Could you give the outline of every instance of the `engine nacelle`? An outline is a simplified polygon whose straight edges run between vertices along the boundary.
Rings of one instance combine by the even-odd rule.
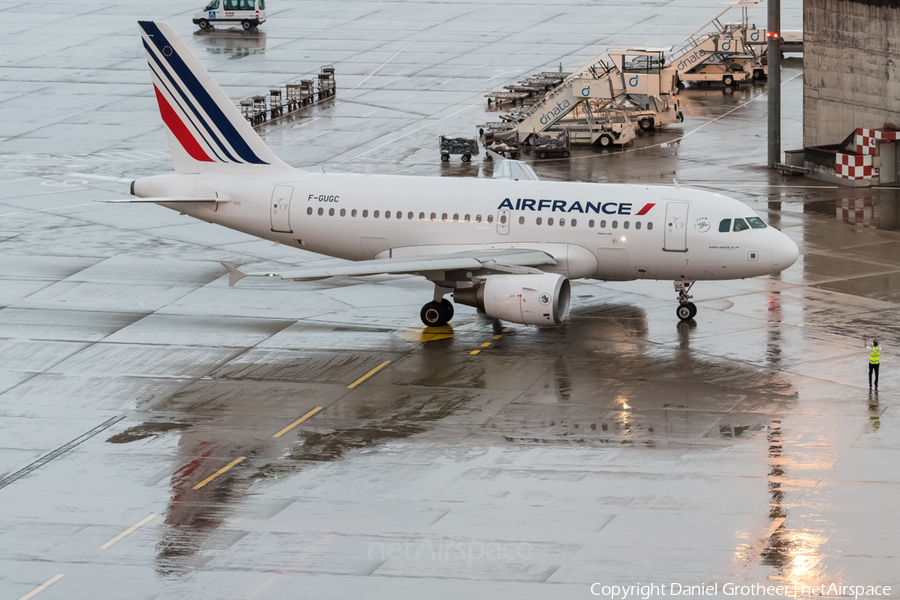
[[[559,324],[567,318],[570,301],[570,282],[566,277],[557,274],[546,273],[530,275],[491,275],[486,277],[483,283],[471,288],[458,289],[453,293],[454,300],[458,303],[475,307],[495,318],[511,322],[533,325],[552,325]]]

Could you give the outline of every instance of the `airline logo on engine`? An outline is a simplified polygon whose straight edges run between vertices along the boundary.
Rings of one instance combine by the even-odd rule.
[[[590,214],[591,213],[613,215],[641,216],[645,215],[654,207],[656,203],[647,203],[634,213],[633,203],[607,202],[583,202],[577,201],[571,202],[560,200],[519,198],[514,202],[509,198],[505,198],[497,209],[543,211],[554,212]]]

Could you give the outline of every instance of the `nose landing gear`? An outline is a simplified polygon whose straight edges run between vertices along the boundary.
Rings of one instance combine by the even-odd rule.
[[[681,281],[677,281],[673,283],[678,296],[679,305],[676,310],[676,314],[681,321],[688,321],[694,318],[697,313],[697,308],[694,303],[690,302],[693,296],[688,293],[695,282],[691,281],[685,282]]]

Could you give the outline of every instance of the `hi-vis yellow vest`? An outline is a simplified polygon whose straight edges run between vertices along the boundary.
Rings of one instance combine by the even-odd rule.
[[[880,347],[876,346],[871,349],[870,354],[870,364],[879,364],[880,360]]]

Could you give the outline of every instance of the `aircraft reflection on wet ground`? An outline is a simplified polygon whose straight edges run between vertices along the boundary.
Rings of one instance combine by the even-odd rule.
[[[160,576],[179,579],[202,567],[248,534],[230,523],[248,510],[241,507],[250,497],[266,498],[273,486],[334,461],[355,461],[364,456],[412,451],[412,462],[423,460],[421,446],[457,444],[463,439],[495,446],[504,439],[508,450],[526,451],[532,446],[564,448],[573,444],[600,451],[605,447],[668,451],[726,452],[737,443],[768,444],[769,460],[774,460],[774,439],[780,439],[781,418],[795,407],[798,395],[789,382],[776,371],[736,363],[728,365],[690,349],[696,323],[678,325],[677,342],[660,348],[648,343],[649,327],[645,310],[627,304],[576,308],[568,326],[554,330],[521,329],[503,336],[488,359],[472,362],[468,354],[459,352],[460,341],[453,338],[427,343],[420,351],[398,357],[389,370],[362,393],[348,394],[343,386],[329,385],[329,374],[344,365],[343,353],[312,352],[248,357],[225,366],[148,409],[149,419],[107,439],[109,443],[125,444],[162,436],[177,436],[177,451],[169,480],[170,496],[156,547],[156,569]],[[326,410],[287,437],[259,437],[263,424],[281,414],[302,412],[314,404]],[[240,457],[247,459],[214,483],[198,490],[193,488],[209,470],[209,463],[226,464]],[[280,494],[266,510],[278,512],[291,504],[315,501],[309,497]],[[779,542],[774,539],[759,550],[763,565],[779,550]],[[620,455],[596,454],[591,461],[612,466]],[[783,523],[788,509],[781,508],[778,517]]]

